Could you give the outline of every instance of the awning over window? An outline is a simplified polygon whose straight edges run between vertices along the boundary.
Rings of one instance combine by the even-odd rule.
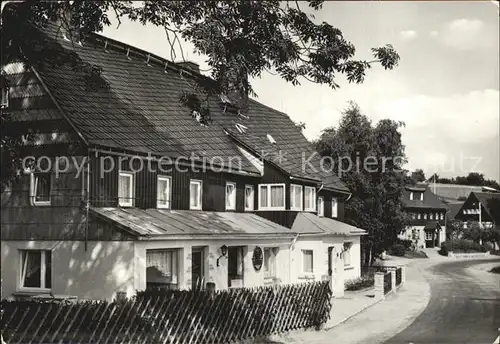
[[[323,234],[328,235],[351,236],[365,235],[367,232],[361,229],[333,219],[324,217],[320,217],[312,213],[302,212],[297,215],[291,230],[293,232],[304,234]]]
[[[149,237],[169,235],[173,236],[196,235],[214,236],[223,235],[247,236],[252,235],[256,237],[265,236],[288,236],[292,237],[296,234],[289,229],[252,213],[218,212],[178,210],[123,208],[105,208],[91,207],[91,213],[99,218],[112,223],[130,232],[134,233],[139,237]]]

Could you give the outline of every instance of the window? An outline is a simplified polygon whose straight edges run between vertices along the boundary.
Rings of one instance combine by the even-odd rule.
[[[444,213],[441,213],[440,215],[440,219],[443,220],[444,220]]]
[[[124,207],[133,207],[134,183],[134,177],[133,173],[127,172],[119,172],[119,181],[118,192],[119,206]]]
[[[264,277],[267,278],[271,278],[276,277],[276,257],[278,252],[278,248],[271,248],[267,247],[269,248],[264,248]]]
[[[178,281],[178,251],[174,249],[167,249],[163,250],[146,250],[146,280],[148,289],[154,288],[167,289],[176,289]]]
[[[306,273],[313,273],[313,250],[302,250],[303,264],[303,272]]]
[[[21,272],[19,285],[21,289],[51,289],[51,251],[45,250],[20,250],[21,257],[20,261],[21,265],[20,270]]]
[[[419,212],[417,216],[419,220],[421,219],[421,215]]]
[[[342,255],[343,261],[345,267],[349,267],[351,264],[351,252],[350,250],[352,246],[352,244],[351,242],[347,242],[345,243],[344,244],[344,251]]]
[[[429,214],[425,213],[423,215],[424,220],[426,220],[428,215]]]
[[[423,201],[424,197],[424,193],[422,193],[424,192],[420,193],[420,200]]]
[[[318,216],[324,216],[324,198],[322,197],[318,197],[318,206],[317,204],[318,210]]]
[[[50,197],[51,189],[51,173],[44,173],[34,172],[31,176],[31,195],[32,205],[38,206],[39,205],[51,205],[51,195]]]
[[[433,233],[429,231],[425,233],[426,239],[427,240],[433,240]]]
[[[432,213],[429,214],[429,219],[432,220],[434,219],[434,214]]]
[[[235,210],[236,208],[236,183],[232,182],[227,182],[226,185],[225,199],[226,205],[226,210]]]
[[[417,218],[417,214],[416,213],[412,213],[412,219],[416,219]]]
[[[259,210],[285,210],[285,184],[260,184],[259,187]]]
[[[246,185],[245,188],[245,209],[246,211],[250,211],[254,210],[254,186],[252,185]]]
[[[316,191],[315,187],[310,187],[306,186],[305,189],[305,210],[308,211],[316,211]]]
[[[332,218],[337,218],[338,216],[338,203],[337,198],[332,197]]]
[[[1,90],[1,108],[3,109],[8,107],[9,105],[9,89],[6,87],[2,87]]]
[[[438,220],[439,220],[439,213],[435,213],[435,219]]]
[[[414,199],[414,195],[413,192],[410,192],[410,200],[413,200]]]
[[[243,247],[238,246],[236,247],[229,247],[227,255],[228,255],[228,283],[229,287],[233,287],[240,286],[235,280],[240,280],[241,282],[243,278]],[[241,285],[242,287],[242,281]]]
[[[171,204],[171,177],[163,176],[158,176],[157,181],[157,208],[170,208]]]
[[[291,210],[295,210],[302,211],[303,207],[303,204],[302,206],[303,201],[302,186],[300,185],[291,184],[290,187],[291,193],[290,191],[291,197],[291,201],[290,208]]]
[[[190,183],[190,209],[193,210],[201,210],[202,208],[202,181],[198,180],[191,180]]]

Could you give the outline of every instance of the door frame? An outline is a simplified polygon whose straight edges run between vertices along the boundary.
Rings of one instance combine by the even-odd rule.
[[[207,276],[206,272],[207,272],[206,266],[207,252],[207,246],[193,246],[191,249],[191,287],[194,289],[196,281],[194,280],[193,271],[194,253],[201,253],[201,262],[200,266],[201,272],[202,282],[201,286],[203,290],[206,284]]]

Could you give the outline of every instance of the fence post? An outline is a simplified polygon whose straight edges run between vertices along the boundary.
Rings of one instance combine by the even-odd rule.
[[[391,269],[390,271],[391,277],[391,291],[396,292],[396,271],[395,269]]]
[[[405,283],[406,279],[406,267],[403,265],[401,265],[397,267],[401,268],[401,285],[403,285]]]
[[[384,292],[384,273],[382,272],[376,272],[374,276],[375,297],[377,299],[382,299],[385,297]]]

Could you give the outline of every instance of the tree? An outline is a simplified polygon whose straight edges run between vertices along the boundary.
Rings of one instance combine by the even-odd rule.
[[[298,130],[302,132],[304,129],[305,131],[306,126],[305,122],[299,121],[301,122],[294,122],[295,126]]]
[[[355,46],[345,38],[341,30],[326,22],[316,23],[313,14],[322,8],[323,0],[310,0],[303,2],[284,2],[275,0],[247,1],[222,0],[218,1],[168,1],[151,0],[140,2],[110,0],[106,1],[63,0],[42,2],[24,1],[2,5],[2,62],[22,61],[32,65],[43,63],[67,63],[76,68],[81,68],[90,81],[98,83],[101,71],[98,66],[82,65],[77,56],[70,56],[70,61],[50,61],[50,54],[45,50],[46,44],[31,28],[46,26],[49,21],[57,21],[61,28],[69,32],[69,39],[80,40],[90,32],[99,31],[110,24],[112,16],[120,23],[123,18],[164,28],[170,47],[172,60],[185,59],[180,38],[193,44],[196,53],[206,56],[210,71],[211,80],[200,79],[198,86],[208,96],[215,94],[225,94],[236,100],[243,112],[249,95],[255,95],[251,83],[251,78],[259,77],[264,71],[272,71],[288,82],[297,85],[304,80],[327,85],[333,89],[338,88],[337,77],[343,74],[350,83],[362,83],[368,70],[377,62],[385,69],[393,69],[399,63],[399,56],[391,45],[372,48],[373,60],[359,60],[354,58],[356,51]],[[207,102],[193,100],[194,93],[179,99],[186,105],[195,104],[204,121],[210,118]],[[6,154],[7,161],[17,161],[9,140],[2,140],[2,154]],[[12,178],[8,168],[2,176],[2,180]],[[101,80],[104,87],[107,80]]]
[[[349,188],[352,196],[345,206],[345,219],[347,223],[366,230],[369,234],[363,237],[362,242],[363,262],[367,265],[371,264],[374,258],[392,245],[396,240],[398,235],[403,229],[408,220],[407,216],[403,211],[401,200],[402,191],[405,184],[405,172],[402,167],[406,160],[399,130],[402,124],[389,120],[382,120],[374,126],[367,116],[363,114],[357,104],[351,102],[343,112],[337,129],[332,127],[325,129],[316,144],[316,148],[322,156],[330,156],[338,165],[335,170],[340,171],[339,176]],[[358,160],[362,165],[353,166]]]
[[[420,182],[424,182],[426,179],[424,171],[422,169],[418,169],[411,173],[411,177],[414,182],[416,183]]]

